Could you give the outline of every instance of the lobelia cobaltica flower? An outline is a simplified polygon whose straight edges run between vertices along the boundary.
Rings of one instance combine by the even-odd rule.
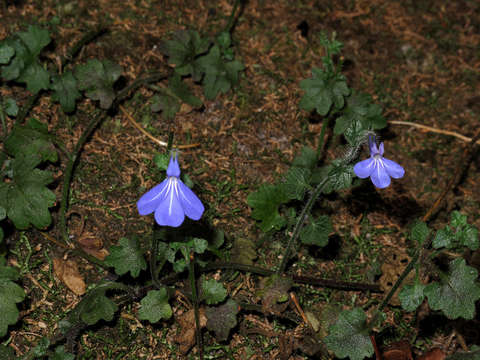
[[[167,177],[164,181],[154,187],[142,196],[137,203],[138,211],[140,215],[147,215],[155,212],[154,216],[156,221],[159,225],[165,226],[178,227],[184,222],[185,215],[193,220],[199,220],[204,212],[204,206],[200,200],[180,179],[180,169],[177,159],[177,155],[173,152],[166,172]]]
[[[404,168],[395,162],[383,157],[384,149],[383,141],[380,145],[378,149],[375,137],[369,137],[370,158],[359,162],[354,167],[354,173],[360,178],[365,178],[370,177],[373,184],[378,188],[385,188],[389,186],[391,181],[390,177],[398,179],[403,177],[405,172]]]

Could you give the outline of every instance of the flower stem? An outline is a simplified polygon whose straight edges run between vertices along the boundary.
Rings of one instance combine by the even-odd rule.
[[[325,118],[322,125],[321,132],[319,136],[319,142],[317,148],[317,161],[320,160],[320,159],[322,155],[324,144],[324,138],[326,130],[330,122],[330,117],[326,117],[328,118]]]
[[[285,272],[286,266],[289,260],[290,256],[291,249],[294,244],[297,240],[299,236],[307,215],[310,211],[317,199],[327,183],[329,178],[327,175],[317,186],[314,190],[312,194],[302,211],[297,221],[293,231],[292,235],[289,240],[280,266],[276,272],[279,276]]]
[[[197,287],[195,273],[195,260],[194,253],[192,252],[190,253],[189,276],[192,293],[192,300],[194,307],[195,323],[196,329],[195,333],[197,346],[199,351],[199,356],[201,360],[203,360],[203,346],[201,332],[200,322],[199,307],[199,303],[197,291]]]
[[[235,20],[235,16],[237,9],[239,5],[242,0],[236,0],[235,2],[231,13],[227,24],[225,28],[225,32],[227,32],[231,33],[232,30],[234,26]]]

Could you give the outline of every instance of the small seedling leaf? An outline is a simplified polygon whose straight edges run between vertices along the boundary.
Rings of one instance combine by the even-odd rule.
[[[88,325],[92,325],[103,319],[103,320],[110,321],[113,319],[114,314],[118,308],[116,304],[105,295],[106,289],[97,288],[93,290],[87,294],[79,305],[80,309],[80,319]]]

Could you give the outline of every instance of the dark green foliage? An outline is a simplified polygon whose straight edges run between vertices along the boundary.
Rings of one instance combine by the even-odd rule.
[[[208,305],[217,304],[223,301],[227,297],[227,292],[223,285],[219,282],[214,279],[210,279],[208,280],[202,277],[200,283],[201,295],[201,299],[205,301]]]
[[[312,68],[312,78],[303,80],[300,82],[300,86],[305,92],[299,104],[299,108],[309,111],[316,109],[317,113],[323,116],[327,115],[333,107],[334,111],[342,109],[345,102],[345,98],[350,94],[350,90],[347,85],[345,77],[341,74],[337,73],[333,74],[318,68]]]
[[[162,319],[169,319],[172,315],[172,310],[168,302],[168,295],[166,289],[164,287],[159,290],[152,290],[148,292],[147,296],[142,299],[140,303],[141,305],[138,314],[140,320],[147,320],[151,323],[155,323]]]
[[[0,338],[6,334],[8,326],[16,323],[19,315],[19,314],[16,304],[24,300],[25,294],[23,289],[13,281],[19,280],[19,273],[15,268],[7,266],[4,258],[0,257],[0,312],[2,315],[0,318]]]
[[[363,358],[372,356],[374,351],[368,332],[366,321],[366,316],[363,310],[359,308],[353,308],[355,309],[342,311],[335,324],[330,327],[329,334],[324,340],[329,350],[333,351],[337,357],[342,358],[348,357],[352,360],[362,360]]]
[[[230,332],[237,324],[237,315],[239,311],[239,306],[234,300],[230,299],[224,304],[216,307],[206,307],[205,314],[207,318],[207,329],[215,332],[215,336],[218,341],[226,341]]]
[[[479,243],[478,230],[474,226],[467,223],[467,216],[463,215],[457,211],[452,211],[450,224],[441,229],[437,232],[433,241],[433,247],[438,249],[444,247],[448,249],[458,249],[465,246],[473,250],[478,249]]]
[[[280,205],[289,200],[285,192],[283,186],[278,186],[269,184],[265,184],[260,187],[258,191],[250,194],[247,199],[248,205],[253,208],[252,215],[253,218],[260,221],[259,227],[265,232],[273,229],[280,230],[285,224],[285,219],[279,214],[278,210]]]
[[[131,276],[135,278],[139,275],[141,270],[146,270],[147,264],[143,256],[143,252],[139,247],[138,242],[134,239],[121,238],[119,241],[118,246],[110,246],[110,254],[105,259],[105,264],[115,268],[115,272],[120,275],[130,272]]]
[[[49,184],[53,181],[52,173],[35,168],[41,161],[40,156],[29,156],[21,154],[10,162],[8,172],[10,178],[9,182],[0,183],[0,206],[6,209],[7,215],[14,224],[17,229],[26,229],[31,224],[40,229],[48,226],[51,222],[51,216],[48,208],[54,206],[56,198],[54,193],[46,187]]]
[[[100,108],[107,109],[112,105],[115,96],[115,92],[113,88],[114,84],[122,74],[122,68],[118,65],[108,60],[101,61],[96,59],[89,59],[86,64],[75,67],[74,74],[77,81],[77,86],[79,90],[85,91],[85,95],[92,100],[100,100]]]
[[[450,262],[448,275],[442,278],[441,283],[433,282],[425,287],[424,292],[428,299],[428,303],[433,310],[440,310],[450,319],[455,319],[459,317],[467,319],[473,319],[475,312],[475,303],[480,297],[480,287],[477,282],[478,273],[476,269],[468,266],[463,258],[458,258]]]
[[[76,101],[81,98],[81,93],[77,89],[77,82],[71,71],[67,71],[61,75],[56,75],[52,76],[51,88],[54,92],[52,95],[52,100],[60,102],[63,112],[69,113],[75,111]]]
[[[303,244],[315,245],[321,247],[325,246],[328,242],[328,238],[329,234],[334,230],[329,217],[324,215],[315,219],[310,217],[310,222],[303,228],[300,234],[300,238]]]
[[[29,26],[26,32],[20,32],[15,35],[3,41],[0,45],[0,49],[3,49],[3,61],[1,63],[7,64],[0,67],[2,78],[7,81],[14,80],[18,82],[27,84],[27,89],[33,93],[38,93],[40,90],[49,88],[50,75],[39,62],[38,57],[43,48],[50,43],[50,37],[48,31],[37,26]],[[12,58],[12,49],[14,50],[14,55]]]
[[[423,301],[425,297],[424,290],[426,286],[421,283],[417,281],[412,285],[405,285],[399,293],[398,297],[401,303],[403,309],[409,312],[414,311],[420,306]]]

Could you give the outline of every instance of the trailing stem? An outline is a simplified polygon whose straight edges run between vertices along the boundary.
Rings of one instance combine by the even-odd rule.
[[[195,260],[194,253],[192,252],[190,253],[189,276],[192,293],[192,302],[194,306],[195,324],[196,328],[195,330],[196,342],[199,352],[199,359],[203,360],[203,344],[202,340],[200,322],[199,307],[199,303],[197,291],[197,287],[195,273]]]
[[[288,262],[290,257],[291,249],[297,240],[300,234],[300,230],[301,230],[304,224],[307,214],[309,213],[320,194],[324,188],[329,178],[328,175],[318,184],[302,211],[297,221],[294,229],[292,235],[289,240],[283,257],[282,262],[276,273],[280,275],[284,273]]]

